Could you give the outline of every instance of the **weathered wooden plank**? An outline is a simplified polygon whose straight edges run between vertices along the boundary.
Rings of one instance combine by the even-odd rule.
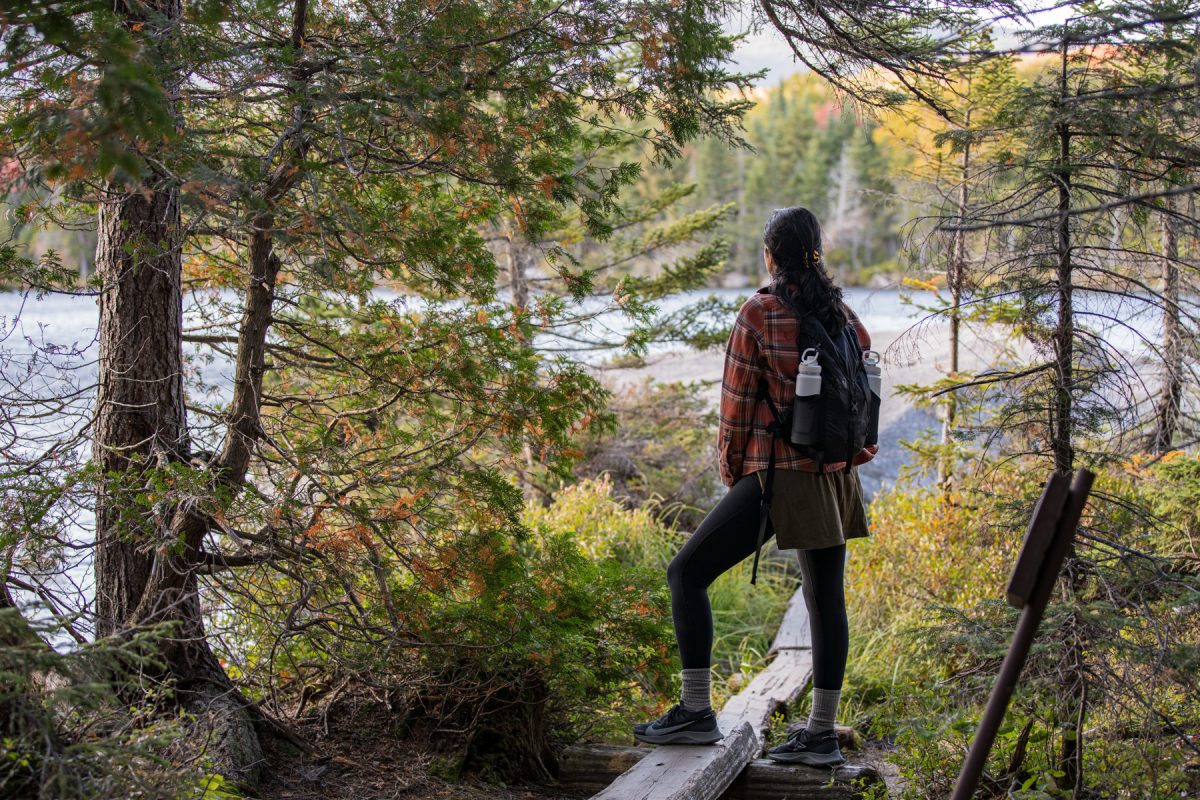
[[[860,800],[870,786],[883,782],[877,770],[864,765],[847,765],[834,769],[817,769],[800,765],[782,765],[766,759],[751,761],[722,797],[722,800]]]
[[[726,731],[724,739],[712,746],[677,745],[657,746],[631,768],[618,776],[604,789],[594,796],[594,800],[717,800],[757,752],[760,747],[758,735],[748,723],[743,723]]]
[[[722,730],[742,722],[751,723],[759,742],[759,748],[755,755],[761,755],[766,730],[773,712],[782,712],[803,693],[811,679],[812,665],[808,616],[801,589],[792,596],[769,653],[774,656],[771,663],[751,681],[747,687],[726,702],[718,716],[718,725]]]
[[[757,675],[746,688],[728,700],[718,715],[718,724],[722,732],[742,722],[750,723],[759,741],[759,756],[771,715],[777,711],[782,712],[803,693],[811,678],[812,659],[810,650],[780,650],[769,666]]]
[[[811,649],[811,636],[807,612],[802,590],[798,590],[793,594],[768,655],[773,655],[782,650]]]
[[[687,745],[661,746],[654,749],[654,758],[641,759],[595,796],[593,800],[718,800],[747,764],[762,753],[766,728],[772,713],[794,700],[805,690],[811,674],[811,652],[808,646],[808,619],[801,592],[797,591],[790,602],[772,647],[773,661],[746,688],[727,701],[718,716],[718,724],[726,737],[715,745],[704,747]]]
[[[882,780],[874,769],[860,765],[847,765],[834,770],[777,764],[766,759],[758,759],[750,762],[724,793],[718,795],[723,800],[780,800],[784,798],[820,798],[824,800],[854,800],[862,796],[865,788]],[[566,790],[594,792],[610,785],[616,777],[630,769],[649,756],[662,752],[664,748],[633,747],[610,745],[579,745],[567,749],[560,758],[560,785]]]
[[[1059,473],[1052,473],[1049,478],[1033,512],[1007,587],[1007,602],[1016,609],[1024,608],[1033,591],[1039,575],[1041,566],[1050,545],[1067,502],[1070,488],[1068,477]]]

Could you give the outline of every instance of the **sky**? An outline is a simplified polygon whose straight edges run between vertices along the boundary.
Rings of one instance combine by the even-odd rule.
[[[740,71],[752,72],[765,68],[770,71],[757,85],[773,85],[789,75],[804,68],[795,58],[791,49],[780,34],[773,28],[766,26],[761,30],[750,34],[742,42],[735,52],[734,59]],[[736,32],[745,31],[749,26],[749,20],[745,18],[729,20],[725,29]]]
[[[793,73],[805,69],[795,58],[790,48],[779,33],[766,24],[760,31],[749,33],[734,53],[734,62],[741,72],[753,72],[766,67],[768,73],[756,83],[760,86],[772,86]],[[1059,23],[1069,15],[1071,9],[1053,0],[1026,0],[1021,4],[1029,15],[1033,25],[1047,25]],[[752,28],[751,19],[748,10],[731,17],[726,23],[726,31],[741,32]],[[1001,45],[1012,38],[1012,34],[1005,35],[1002,28],[995,40]]]

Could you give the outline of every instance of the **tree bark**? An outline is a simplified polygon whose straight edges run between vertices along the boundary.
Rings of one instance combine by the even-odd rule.
[[[1057,262],[1056,269],[1057,319],[1053,338],[1056,382],[1051,435],[1055,470],[1068,475],[1074,467],[1072,400],[1074,355],[1073,280],[1072,247],[1070,231],[1071,190],[1070,159],[1070,126],[1062,122],[1058,125],[1060,148],[1058,178]]]
[[[1170,450],[1179,422],[1183,383],[1182,344],[1182,330],[1179,305],[1180,293],[1179,248],[1178,242],[1179,224],[1176,215],[1176,201],[1173,195],[1165,198],[1166,214],[1163,219],[1162,275],[1163,281],[1163,318],[1162,327],[1163,373],[1158,402],[1155,411],[1155,421],[1151,444],[1152,453],[1163,454]]]
[[[528,273],[531,260],[529,251],[533,249],[533,245],[525,241],[522,233],[513,224],[508,224],[504,232],[505,244],[505,255],[511,295],[510,305],[516,310],[523,312],[527,310],[530,299],[528,280]]]
[[[169,462],[185,460],[188,450],[182,379],[182,311],[178,189],[165,185],[145,192],[110,183],[100,206],[96,263],[101,285],[99,333],[99,381],[93,458],[106,475],[126,477]],[[116,481],[102,481],[96,507],[96,633],[103,636],[122,630],[140,601],[149,582],[157,523],[150,515],[137,518],[121,512],[131,509]]]
[[[1072,181],[1071,126],[1066,119],[1056,125],[1059,143],[1057,166],[1058,216],[1056,226],[1056,283],[1058,306],[1057,322],[1053,337],[1055,369],[1055,397],[1052,407],[1051,435],[1055,471],[1069,475],[1074,468],[1073,425],[1074,355],[1073,268],[1070,214],[1072,207]],[[1084,651],[1078,628],[1073,626],[1064,657],[1064,682],[1067,686],[1067,722],[1063,723],[1060,761],[1065,786],[1083,786],[1083,723],[1086,716],[1086,674],[1083,663]],[[1073,545],[1068,552],[1063,572],[1067,601],[1072,603],[1082,587]],[[1065,109],[1067,99],[1068,43],[1064,38],[1061,51],[1060,80],[1060,109]]]
[[[960,168],[957,216],[958,228],[954,233],[952,252],[947,272],[947,280],[951,296],[949,327],[949,359],[948,372],[953,379],[959,373],[961,314],[961,306],[966,265],[966,232],[963,228],[967,212],[969,197],[968,185],[971,147],[969,140],[964,142]],[[951,484],[953,460],[950,449],[957,416],[957,398],[955,392],[949,392],[945,403],[941,437],[941,451],[938,462],[938,484],[943,493],[948,493]],[[968,107],[965,113],[963,129],[969,131],[972,109]]]

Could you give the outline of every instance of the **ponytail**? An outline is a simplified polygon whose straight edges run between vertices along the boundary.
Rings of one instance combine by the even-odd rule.
[[[801,207],[791,207],[775,211],[764,227],[763,240],[774,261],[775,269],[770,290],[790,305],[801,315],[815,317],[831,335],[845,327],[848,321],[843,305],[843,295],[823,266],[820,226],[813,212]]]

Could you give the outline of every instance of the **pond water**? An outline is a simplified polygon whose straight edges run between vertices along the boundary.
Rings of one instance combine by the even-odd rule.
[[[76,348],[82,352],[94,343],[98,319],[98,302],[96,296],[55,294],[40,298],[11,291],[0,293],[0,346],[12,351],[28,350],[31,345],[23,344],[27,336],[32,343],[51,343],[60,348]],[[1159,308],[1145,297],[1116,298],[1101,292],[1081,292],[1076,321],[1103,335],[1119,349],[1128,353],[1150,347],[1157,340],[1160,316]],[[936,305],[932,293],[852,287],[844,290],[846,301],[863,319],[870,330],[894,332],[905,330],[928,314],[909,300],[928,306]],[[712,295],[730,301],[747,296],[750,290],[697,290],[677,295],[658,304],[663,313],[671,313]],[[212,293],[189,296],[185,303],[185,327],[202,323],[197,309],[213,305]],[[611,333],[620,334],[628,330],[622,314],[611,312],[600,315],[597,323]],[[227,372],[224,365],[214,362],[203,376],[221,384]],[[401,298],[393,292],[381,290],[376,295],[385,301],[400,302]],[[604,307],[597,302],[583,304],[585,311]],[[220,292],[221,300],[235,300],[231,292]],[[420,305],[419,301],[407,298],[402,301],[411,307]],[[1196,305],[1200,298],[1190,298],[1187,304]]]
[[[41,297],[15,292],[0,292],[0,381],[21,387],[27,397],[70,397],[59,414],[40,419],[36,431],[44,441],[75,427],[90,408],[96,375],[98,300],[94,295],[53,294]],[[899,382],[932,380],[933,362],[945,348],[945,327],[916,303],[935,307],[938,298],[928,292],[911,292],[892,289],[847,288],[845,300],[861,316],[880,348],[924,319],[924,334],[904,345],[900,369],[885,367],[885,382],[901,371],[913,376]],[[1081,292],[1076,321],[1110,342],[1128,370],[1136,370],[1152,357],[1159,337],[1160,310],[1145,297],[1117,298],[1101,292]],[[186,344],[187,389],[194,398],[203,392],[205,401],[220,403],[231,395],[233,372],[230,361],[205,346]],[[604,300],[588,300],[581,309],[599,314],[574,334],[616,342],[631,329],[628,319]],[[185,328],[203,329],[219,308],[236,308],[239,298],[234,292],[196,293],[185,298]],[[731,303],[749,295],[752,289],[699,290],[674,296],[659,304],[662,313],[671,314],[712,295]],[[386,302],[419,308],[422,302],[381,289],[375,295]],[[609,357],[614,351],[576,352],[579,359],[593,363]],[[915,417],[902,427],[906,439],[928,423]],[[873,481],[888,481],[902,465],[888,462],[885,472],[872,476]],[[210,450],[219,443],[203,441],[205,433],[197,431],[197,447]],[[664,342],[651,347],[651,354],[675,349],[679,346]],[[1093,340],[1089,334],[1080,334],[1081,346]],[[561,339],[554,343],[569,350],[571,342]],[[718,325],[729,320],[711,319]]]
[[[0,292],[0,378],[8,387],[19,386],[27,398],[61,398],[61,411],[38,420],[36,426],[0,428],[0,436],[22,436],[24,448],[44,452],[51,441],[77,429],[90,410],[96,373],[98,302],[96,296],[57,294],[40,297],[14,292]],[[1084,293],[1078,313],[1079,324],[1092,326],[1128,359],[1128,369],[1136,369],[1152,352],[1159,337],[1160,311],[1143,297],[1116,299],[1101,293]],[[930,315],[907,300],[911,293],[890,289],[850,288],[844,291],[847,303],[859,314],[878,342],[888,341]],[[902,407],[881,433],[881,445],[888,453],[861,469],[865,489],[871,494],[893,482],[912,455],[898,443],[938,424],[928,412]],[[189,393],[206,392],[207,400],[219,402],[230,395],[233,367],[228,360],[196,345],[186,345]],[[71,529],[61,534],[79,544],[77,560],[66,573],[52,579],[65,594],[79,598],[91,596],[90,542],[92,526],[90,511],[82,509],[72,518]],[[901,377],[921,373],[930,374],[934,357],[945,348],[944,328],[934,319],[921,344],[909,349]],[[230,292],[191,295],[185,302],[185,327],[202,327],[216,304],[236,305],[238,297]],[[628,331],[628,319],[598,302],[583,309],[603,312],[588,324],[610,341]],[[689,292],[659,304],[663,312],[673,312],[712,295],[731,302],[748,295],[750,290],[721,289]],[[417,306],[421,303],[382,290],[376,295],[385,301]],[[935,306],[933,294],[921,293],[917,302]],[[609,355],[580,354],[587,362]],[[673,345],[656,345],[651,352],[674,349]],[[198,443],[202,448],[216,443]]]

